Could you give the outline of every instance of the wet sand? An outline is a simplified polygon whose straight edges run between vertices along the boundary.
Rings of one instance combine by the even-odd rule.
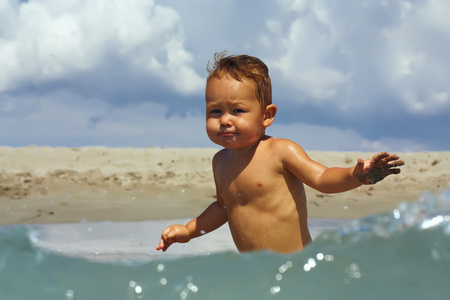
[[[86,147],[80,148],[58,148],[29,146],[24,148],[0,147],[0,225],[10,224],[65,223],[112,221],[133,221],[184,218],[194,217],[204,210],[214,199],[215,192],[210,161],[217,149],[148,148],[143,149],[129,148]],[[373,186],[364,186],[348,192],[336,194],[323,194],[307,187],[309,218],[355,219],[374,213],[393,210],[402,201],[417,201],[424,192],[436,192],[450,189],[450,152],[421,152],[419,153],[397,153],[406,163],[400,175],[389,177]],[[369,158],[375,153],[343,152],[318,152],[312,151],[307,153],[314,159],[327,166],[346,167],[354,165],[358,157]]]

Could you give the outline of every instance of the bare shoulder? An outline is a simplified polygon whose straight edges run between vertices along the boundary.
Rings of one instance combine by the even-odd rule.
[[[305,166],[309,166],[315,162],[311,160],[305,151],[300,145],[293,141],[288,139],[278,138],[272,138],[270,147],[272,148],[273,155],[276,155],[279,159],[284,167],[289,170],[300,168],[305,168]]]
[[[219,151],[214,155],[212,162],[213,166],[213,167],[217,165],[220,161],[222,161],[226,154],[227,154],[228,150],[227,149],[223,149]]]
[[[270,143],[269,146],[271,148],[279,155],[285,156],[286,155],[291,155],[295,153],[299,155],[306,155],[306,153],[300,145],[293,141],[288,139],[280,138],[271,138],[271,139],[267,141]]]
[[[297,145],[296,143],[291,140],[283,138],[276,138],[272,137],[272,138],[268,140],[273,146],[282,147],[284,147],[293,144]]]

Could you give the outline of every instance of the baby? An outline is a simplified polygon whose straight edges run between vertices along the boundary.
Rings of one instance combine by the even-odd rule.
[[[171,244],[186,242],[218,228],[227,222],[237,249],[242,252],[264,249],[281,253],[295,252],[304,248],[311,240],[307,222],[307,205],[304,184],[324,193],[335,193],[347,191],[365,184],[374,184],[389,175],[401,173],[399,167],[405,163],[396,156],[385,152],[377,154],[369,160],[358,159],[356,165],[350,168],[328,168],[312,160],[299,145],[290,140],[266,136],[265,131],[273,122],[278,108],[272,103],[271,82],[266,65],[257,58],[245,55],[229,56],[225,53],[215,54],[215,64],[208,68],[209,74],[206,85],[206,126],[208,137],[215,143],[223,147],[214,157],[212,164],[216,188],[217,199],[200,215],[185,225],[173,225],[165,229],[162,233],[160,242],[156,249],[166,251]]]

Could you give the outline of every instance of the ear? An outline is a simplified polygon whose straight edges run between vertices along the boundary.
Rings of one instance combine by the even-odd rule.
[[[263,126],[266,128],[270,126],[273,122],[277,111],[277,107],[273,104],[270,104],[265,108]]]

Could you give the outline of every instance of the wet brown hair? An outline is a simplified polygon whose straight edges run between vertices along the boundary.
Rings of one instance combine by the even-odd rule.
[[[271,81],[268,68],[261,60],[255,57],[247,55],[228,55],[227,57],[228,51],[214,54],[214,64],[208,63],[207,70],[209,74],[207,78],[207,82],[213,78],[220,78],[225,75],[229,75],[234,79],[242,82],[242,78],[246,78],[254,82],[256,87],[256,97],[260,104],[262,109],[265,109],[268,105],[272,103],[272,98]]]

